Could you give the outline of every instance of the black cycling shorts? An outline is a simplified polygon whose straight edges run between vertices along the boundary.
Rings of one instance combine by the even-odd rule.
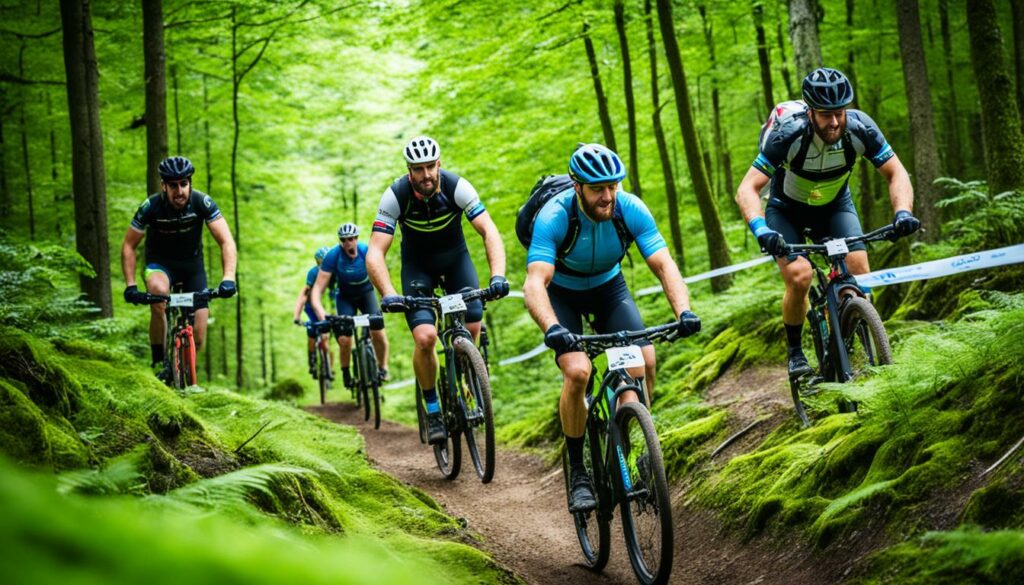
[[[372,288],[366,292],[351,296],[339,294],[336,299],[336,307],[338,315],[344,315],[355,316],[358,311],[365,315],[377,314],[381,314],[381,310],[377,298]],[[334,331],[337,336],[343,336],[347,337],[352,336],[353,332],[351,327],[337,328]],[[376,329],[376,327],[371,327],[371,329]]]
[[[457,251],[429,256],[423,255],[413,258],[403,257],[401,273],[403,295],[409,296],[430,296],[443,278],[445,294],[450,294],[479,288],[479,282],[476,271],[467,249]],[[435,324],[435,313],[428,308],[406,311],[406,320],[410,330],[421,324]],[[483,311],[482,302],[478,299],[466,303],[467,307],[466,323],[476,323],[482,321]]]
[[[788,244],[805,243],[805,230],[809,230],[810,240],[817,242],[826,237],[839,238],[863,235],[862,229],[858,215],[850,194],[846,193],[827,205],[821,206],[811,206],[790,199],[773,196],[769,199],[765,212],[766,223],[768,227],[780,233]],[[861,242],[849,245],[850,251],[866,250],[866,245]],[[808,254],[804,253],[787,255],[790,261]]]
[[[207,281],[204,264],[201,257],[183,262],[179,261],[170,261],[162,259],[148,259],[144,272],[144,280],[147,280],[152,272],[161,272],[167,275],[172,292],[199,292],[207,289]],[[203,309],[208,307],[208,300],[196,300],[194,309]]]
[[[550,283],[547,289],[548,296],[559,323],[573,333],[583,334],[582,318],[587,315],[595,334],[613,333],[626,330],[635,331],[645,328],[637,306],[626,284],[624,277],[621,272],[608,282],[593,288],[584,290],[573,290]],[[639,346],[651,345],[647,339],[634,343]],[[567,352],[556,352],[556,360],[561,354]]]

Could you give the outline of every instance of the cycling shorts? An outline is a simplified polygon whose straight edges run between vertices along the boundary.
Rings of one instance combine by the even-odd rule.
[[[147,263],[143,274],[144,280],[148,281],[150,275],[156,272],[161,272],[167,276],[172,292],[199,292],[207,289],[207,281],[204,264],[200,256],[199,260],[177,261],[171,261],[160,259],[154,259]],[[196,300],[194,309],[204,309],[208,307],[208,300]]]
[[[374,291],[372,289],[366,292],[351,296],[339,294],[336,299],[337,315],[344,315],[355,316],[358,311],[365,315],[376,314],[382,314]],[[340,327],[335,329],[335,334],[339,336],[350,337],[353,333],[352,327]]]
[[[796,244],[805,242],[805,231],[808,232],[811,240],[817,242],[826,237],[839,238],[864,235],[851,195],[847,194],[824,206],[813,206],[800,203],[787,197],[781,198],[774,195],[770,198],[765,211],[766,225],[781,234],[787,243]],[[849,245],[850,251],[866,250],[866,245],[861,242]],[[806,252],[787,255],[789,261],[793,261],[799,256],[807,256]]]
[[[479,288],[479,282],[475,268],[467,250],[461,250],[429,256],[419,254],[415,260],[403,256],[401,275],[403,294],[407,296],[431,296],[443,278],[444,293],[449,294]],[[436,314],[428,308],[406,311],[406,320],[410,330],[421,324],[435,324]],[[466,323],[476,323],[482,321],[483,311],[482,302],[478,299],[467,303]]]
[[[573,290],[550,283],[547,289],[548,296],[559,323],[573,333],[583,334],[582,318],[586,315],[595,333],[602,334],[628,330],[632,331],[644,329],[644,325],[637,306],[627,286],[623,275],[619,273],[609,281],[591,289],[583,290]],[[640,340],[636,345],[643,346],[652,344],[649,340]],[[556,352],[556,359],[561,355],[568,352]]]
[[[305,315],[307,316],[308,323],[313,323],[318,321],[316,314],[307,302],[304,308]],[[315,338],[316,336],[312,328],[307,325],[306,330],[309,338]]]

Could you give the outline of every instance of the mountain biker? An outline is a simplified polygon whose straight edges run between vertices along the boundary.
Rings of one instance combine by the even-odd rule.
[[[527,260],[527,275],[524,291],[527,309],[545,334],[544,343],[555,351],[556,361],[563,374],[559,413],[570,463],[570,512],[585,511],[597,506],[584,461],[583,435],[587,412],[583,398],[592,367],[590,360],[575,344],[575,337],[583,332],[582,317],[589,314],[594,331],[601,333],[644,329],[644,324],[621,271],[620,262],[633,240],[653,273],[659,278],[678,321],[681,335],[691,335],[700,330],[700,319],[690,311],[687,287],[649,210],[637,196],[620,190],[620,183],[627,173],[618,155],[600,144],[585,144],[578,147],[569,159],[569,173],[574,185],[547,201],[536,215]],[[648,388],[653,392],[655,373],[655,352],[650,342],[641,343],[645,364],[643,371],[630,374],[646,377]],[[580,227],[574,246],[560,258],[559,254],[573,215],[579,218]],[[629,233],[629,241],[623,241],[615,222],[622,222]],[[636,393],[623,394],[624,401],[637,400]]]
[[[316,250],[314,257],[316,264],[307,271],[305,284],[301,290],[296,303],[293,318],[293,322],[297,325],[301,325],[300,315],[304,311],[310,323],[318,320],[311,303],[311,291],[316,280],[322,263],[329,250],[328,246],[322,246]],[[317,363],[315,342],[317,337],[313,328],[307,326],[309,373],[315,378],[317,374]],[[335,300],[337,293],[337,281],[332,278],[327,286],[329,297]],[[331,359],[333,364],[333,353]]]
[[[369,278],[366,267],[367,245],[358,242],[359,228],[351,223],[344,223],[338,230],[339,243],[327,252],[313,287],[312,307],[320,320],[324,319],[325,313],[319,297],[332,281],[337,281],[338,292],[335,298],[337,314],[355,316],[357,310],[366,315],[382,313]],[[345,387],[352,387],[353,381],[350,371],[350,364],[353,330],[350,326],[334,330],[340,349],[340,359]],[[371,339],[379,365],[378,377],[381,381],[388,379],[388,341],[381,321],[380,326],[371,325]]]
[[[894,216],[892,223],[898,236],[909,235],[920,228],[920,221],[912,215],[913,189],[907,172],[873,120],[861,110],[849,108],[854,99],[853,88],[848,78],[837,69],[819,68],[809,74],[802,82],[802,101],[785,102],[776,106],[760,133],[759,153],[738,189],[736,201],[763,251],[775,257],[785,283],[782,308],[788,351],[788,371],[791,378],[802,376],[812,371],[799,343],[807,307],[807,296],[813,277],[812,266],[805,253],[786,255],[784,247],[787,243],[803,243],[805,229],[809,229],[812,239],[852,237],[863,234],[848,183],[858,155],[869,159],[887,181]],[[852,275],[864,274],[870,271],[866,249],[863,243],[850,244],[846,263]],[[762,215],[758,193],[770,183],[767,207]]]
[[[430,296],[442,277],[447,294],[478,288],[479,281],[468,250],[459,215],[463,214],[483,240],[491,275],[489,286],[491,294],[496,297],[508,295],[509,285],[505,277],[505,253],[500,234],[473,186],[464,178],[441,168],[441,151],[437,142],[424,135],[412,139],[402,150],[409,173],[397,179],[383,192],[370,241],[366,261],[370,277],[382,296],[381,304],[386,310],[405,311],[404,297],[397,295],[384,260],[398,224],[402,226],[401,277],[403,294],[413,296]],[[427,412],[428,442],[433,445],[445,442],[447,435],[435,387],[438,365],[435,347],[437,336],[434,312],[424,309],[406,311],[406,320],[414,339],[413,365]],[[467,327],[475,339],[479,335],[483,304],[477,300],[467,303]]]
[[[188,158],[176,156],[162,160],[158,168],[161,179],[161,192],[151,195],[138,207],[122,243],[121,257],[126,286],[123,296],[128,303],[145,301],[146,293],[139,291],[136,280],[137,246],[146,237],[144,279],[146,291],[154,295],[169,295],[173,286],[179,286],[183,292],[196,292],[204,290],[207,284],[202,243],[202,228],[204,223],[220,248],[223,268],[222,279],[217,289],[220,297],[227,298],[236,294],[235,274],[237,250],[227,222],[210,196],[192,188],[191,178],[195,170]],[[165,303],[152,304],[149,330],[152,362],[156,367],[163,363],[165,352]],[[207,302],[197,300],[194,325],[195,343],[197,352],[205,342],[208,313]],[[169,379],[170,372],[165,369],[157,375],[165,380]]]

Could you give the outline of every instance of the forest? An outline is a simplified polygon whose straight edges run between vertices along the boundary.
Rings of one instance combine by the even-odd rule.
[[[515,237],[516,215],[540,177],[564,172],[578,143],[601,143],[619,154],[628,173],[620,186],[648,208],[688,286],[701,333],[657,348],[658,382],[650,407],[664,460],[675,536],[670,583],[1024,583],[1024,153],[1024,0],[578,0],[492,1],[164,0],[0,0],[0,515],[0,565],[8,583],[72,582],[549,583],[635,583],[615,516],[611,563],[599,574],[585,568],[562,482],[561,374],[551,353],[528,354],[545,340],[523,303],[527,251]],[[441,167],[471,181],[502,237],[512,295],[485,304],[497,458],[493,482],[481,485],[468,462],[452,482],[440,478],[430,447],[418,443],[412,339],[402,314],[384,315],[391,356],[379,430],[364,422],[339,382],[322,401],[307,367],[306,331],[293,323],[293,310],[318,247],[336,245],[339,225],[352,222],[368,242],[383,192],[408,171],[402,148],[420,134],[441,145]],[[740,212],[735,195],[759,153],[761,127],[781,103],[802,99],[803,78],[820,66],[838,69],[851,81],[854,107],[872,118],[910,176],[919,233],[869,246],[871,270],[896,274],[906,266],[960,264],[925,278],[878,284],[870,293],[891,346],[892,364],[872,366],[847,383],[825,382],[803,400],[810,422],[798,418],[787,376],[782,281]],[[190,184],[217,203],[237,247],[236,296],[211,300],[206,342],[197,354],[197,384],[178,391],[158,381],[150,364],[150,309],[123,301],[122,246],[140,204],[163,188],[157,165],[170,156],[186,156],[196,168]],[[853,202],[865,233],[895,221],[888,182],[868,160],[859,160],[848,176]],[[638,249],[625,255],[620,266],[647,326],[677,318]],[[216,289],[226,270],[217,240],[204,228],[202,246],[207,283]],[[491,275],[482,238],[461,222],[482,287]],[[393,280],[402,270],[399,244],[385,258]],[[963,269],[993,250],[994,268]]]

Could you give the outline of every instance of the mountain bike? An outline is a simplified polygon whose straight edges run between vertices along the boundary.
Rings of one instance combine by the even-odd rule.
[[[861,242],[894,241],[897,237],[891,224],[864,235],[824,240],[817,244],[786,244],[786,254],[806,252],[825,257],[829,269],[828,273],[808,256],[816,276],[816,284],[809,290],[810,306],[807,316],[814,348],[818,361],[818,369],[809,375],[790,379],[791,393],[797,413],[804,427],[810,424],[802,398],[817,393],[815,386],[820,382],[846,382],[860,375],[872,366],[892,363],[892,354],[887,334],[881,319],[868,297],[859,287],[854,276],[849,273],[845,260],[850,244]],[[842,412],[856,411],[856,403],[843,401],[839,404]]]
[[[331,366],[330,357],[329,336],[324,334],[330,329],[318,327],[318,324],[324,324],[327,322],[307,322],[303,324],[311,330],[316,339],[316,350],[314,355],[317,362],[315,366],[315,377],[317,378],[321,405],[326,404],[326,394],[330,389],[334,378]]]
[[[491,391],[487,366],[464,323],[467,302],[479,299],[484,302],[495,299],[491,297],[488,289],[478,289],[439,297],[404,297],[407,310],[428,309],[435,312],[441,346],[439,352],[445,358],[439,368],[436,388],[439,396],[441,410],[448,436],[445,443],[433,446],[436,462],[443,476],[450,480],[456,479],[461,469],[462,451],[461,441],[464,436],[476,472],[482,483],[489,483],[493,479],[495,464],[495,441]],[[416,409],[421,443],[427,444],[426,414],[421,387],[416,383]]]
[[[610,524],[617,504],[620,508],[622,526],[629,558],[636,577],[643,585],[663,584],[668,581],[672,566],[674,533],[668,486],[660,444],[648,409],[644,379],[630,376],[627,369],[641,367],[645,364],[641,350],[634,342],[644,339],[673,341],[678,338],[678,324],[672,323],[640,330],[578,337],[578,345],[592,361],[606,353],[608,364],[596,393],[594,387],[596,371],[592,370],[584,398],[587,410],[584,440],[587,452],[584,458],[598,504],[596,510],[572,513],[577,536],[587,567],[599,572],[608,562],[610,550]],[[567,498],[571,492],[568,454],[563,448],[563,467]],[[628,391],[637,392],[640,401],[618,404],[619,396]]]
[[[156,295],[148,294],[134,304],[147,304],[166,303],[165,311],[167,326],[165,341],[164,371],[170,371],[170,377],[164,382],[177,389],[183,389],[196,384],[196,356],[193,329],[195,317],[195,304],[200,301],[208,301],[220,296],[216,289],[207,289],[198,292],[174,293],[167,295]]]
[[[353,331],[356,326],[362,329],[352,350],[350,361],[354,368],[352,389],[357,407],[364,407],[364,420],[369,420],[371,413],[375,413],[375,429],[380,427],[380,402],[379,381],[376,357],[370,338],[369,331],[372,325],[383,325],[383,316],[379,315],[326,315],[325,320],[312,323],[316,332],[333,331],[336,337],[341,331]]]

